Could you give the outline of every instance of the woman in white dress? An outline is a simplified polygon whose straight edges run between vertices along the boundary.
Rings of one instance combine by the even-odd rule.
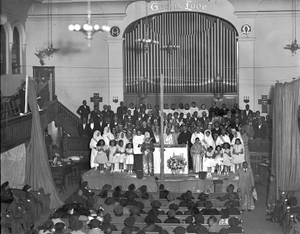
[[[211,148],[215,149],[215,143],[214,141],[210,130],[205,130],[204,135],[204,139],[202,141],[204,145],[204,146],[207,150],[209,147],[213,147]]]
[[[101,139],[102,139],[101,132],[97,130],[94,133],[92,138],[91,138],[89,146],[91,150],[90,161],[90,167],[95,169],[96,170],[97,170],[98,164],[94,162],[98,152],[96,149],[98,141]]]
[[[200,139],[197,136],[195,139],[195,142],[191,148],[191,154],[193,161],[193,169],[194,173],[198,173],[198,172],[202,171],[203,163],[203,158],[205,154],[205,150],[202,144],[201,143]]]
[[[235,171],[237,171],[242,165],[242,164],[245,160],[244,150],[244,146],[241,144],[241,140],[238,138],[236,138],[235,142],[232,148],[233,148],[232,153],[232,161],[235,166]]]
[[[103,137],[102,135],[104,142],[105,140],[105,145],[108,146],[109,146],[110,141],[115,139],[113,134],[111,132],[110,127],[106,126],[108,127],[105,127],[103,133]]]

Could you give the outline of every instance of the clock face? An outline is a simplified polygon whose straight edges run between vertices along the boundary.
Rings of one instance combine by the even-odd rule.
[[[114,27],[111,27],[110,33],[112,37],[116,37],[120,35],[120,31],[119,27],[115,26],[112,26]]]
[[[244,35],[246,35],[250,34],[252,30],[250,25],[248,24],[244,24],[243,26],[242,24],[241,31]]]

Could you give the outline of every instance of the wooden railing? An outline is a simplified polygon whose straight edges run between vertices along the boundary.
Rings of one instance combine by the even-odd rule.
[[[31,133],[32,119],[32,113],[27,114],[22,116],[18,116],[11,118],[1,120],[1,153],[30,140]],[[41,125],[43,129],[46,128],[49,123],[53,121],[57,122],[67,133],[73,137],[79,136],[77,130],[80,119],[66,107],[58,101],[52,101],[43,105],[43,109],[40,113]]]
[[[33,114],[29,113],[25,115],[2,120],[1,123],[1,153],[30,140],[32,121],[32,115]],[[48,103],[40,113],[41,123],[42,128],[46,128],[47,124],[54,120],[56,116],[56,101]]]

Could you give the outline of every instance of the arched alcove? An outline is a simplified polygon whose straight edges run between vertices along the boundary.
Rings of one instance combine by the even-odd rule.
[[[164,77],[164,93],[168,94],[181,95],[194,93],[209,94],[218,93],[236,95],[238,82],[237,66],[238,62],[237,49],[237,43],[238,34],[236,28],[229,22],[219,17],[198,12],[165,12],[141,18],[133,22],[125,30],[123,36],[124,39],[123,48],[124,93],[129,95],[142,93],[153,94],[160,92],[159,78],[162,73]],[[159,42],[159,44],[152,44],[138,43],[139,39],[153,40]]]

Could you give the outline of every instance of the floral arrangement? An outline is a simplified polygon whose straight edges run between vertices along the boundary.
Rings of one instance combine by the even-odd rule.
[[[187,166],[187,162],[183,156],[181,155],[177,155],[173,154],[173,156],[168,159],[167,162],[167,166],[170,170],[174,171],[172,170],[180,171],[184,171],[185,167]]]

